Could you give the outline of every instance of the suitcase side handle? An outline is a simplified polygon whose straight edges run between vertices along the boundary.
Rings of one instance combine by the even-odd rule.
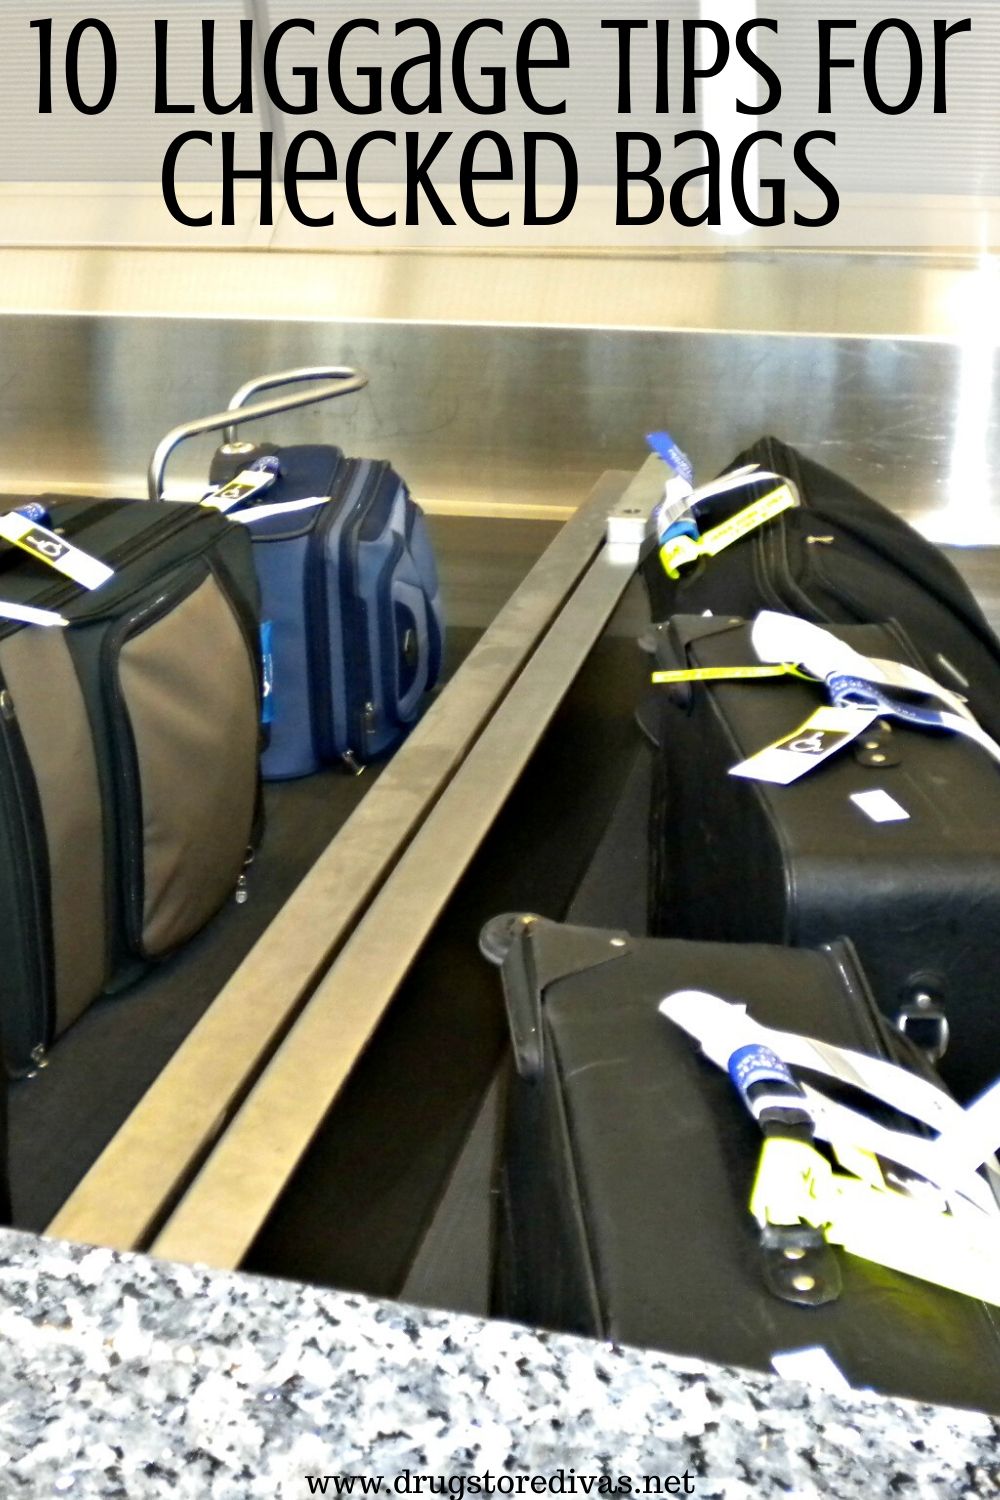
[[[349,394],[362,389],[369,383],[365,373],[346,367],[322,367],[289,371],[250,382],[236,393],[228,410],[178,426],[166,434],[153,454],[148,471],[148,493],[151,500],[161,500],[166,468],[171,456],[181,444],[195,437],[215,432],[225,432],[227,442],[234,441],[239,424],[270,418],[294,409]],[[299,386],[307,385],[307,389],[293,389],[278,397],[245,405],[254,394],[284,385]],[[312,385],[319,380],[328,381],[326,385]]]

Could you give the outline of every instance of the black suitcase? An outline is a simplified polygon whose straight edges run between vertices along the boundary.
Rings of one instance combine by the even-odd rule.
[[[733,460],[732,469],[753,463],[793,480],[802,502],[673,582],[667,575],[654,548],[641,565],[655,623],[677,614],[711,613],[752,618],[762,609],[778,609],[821,623],[863,623],[893,619],[901,625],[926,660],[931,674],[969,697],[979,720],[995,738],[1000,738],[1000,643],[965,583],[946,556],[898,516],[837,475],[776,438],[766,436]],[[702,529],[712,526],[717,510],[733,508],[733,495],[708,502]],[[738,505],[746,504],[775,485],[739,491]]]
[[[956,735],[884,723],[788,787],[730,777],[730,768],[799,728],[826,698],[819,685],[784,677],[775,681],[701,683],[662,690],[650,828],[650,931],[656,935],[705,940],[772,942],[810,947],[844,934],[853,940],[882,1011],[939,1054],[942,1075],[955,1095],[965,1100],[1000,1074],[1000,1011],[995,984],[1000,928],[1000,769],[984,750]],[[683,615],[656,630],[657,660],[664,668],[742,666],[755,662],[749,624]],[[865,654],[926,667],[898,625],[832,627],[833,632]],[[876,823],[849,799],[873,788],[887,791],[909,816],[906,821]]]
[[[11,545],[0,546],[0,929],[4,934],[0,978],[0,1025],[8,1070],[19,1075],[42,1065],[47,1047],[104,991],[117,990],[198,931],[239,887],[259,831],[260,663],[258,596],[248,535],[217,513],[189,504],[48,500],[48,525],[23,539],[35,555]],[[114,570],[96,588],[85,588],[45,566],[69,546],[79,549],[90,571]],[[11,616],[20,607],[47,610],[63,624],[21,624]]]
[[[766,1289],[758,1229],[747,1208],[762,1137],[724,1073],[702,1057],[691,1039],[657,1012],[663,996],[690,987],[746,1002],[757,1021],[922,1068],[918,1053],[882,1023],[849,944],[839,942],[819,951],[664,941],[535,920],[526,926],[500,918],[484,933],[485,950],[500,958],[516,1061],[509,1084],[500,1182],[493,1308],[498,1317],[765,1371],[775,1353],[822,1345],[853,1386],[924,1400],[1000,1411],[1000,1348],[997,1312],[983,1303],[836,1251],[843,1279],[840,1298],[821,1306],[798,1307]]]

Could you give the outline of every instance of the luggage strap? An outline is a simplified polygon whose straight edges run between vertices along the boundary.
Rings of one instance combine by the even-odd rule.
[[[823,1264],[823,1251],[834,1245],[889,1268],[1000,1306],[1000,1209],[994,1187],[1000,1179],[992,1154],[1000,1127],[1000,1082],[966,1110],[933,1084],[897,1064],[805,1037],[760,1026],[740,1007],[703,992],[685,991],[665,998],[660,1011],[701,1043],[706,1056],[728,1072],[765,1135],[749,1206],[760,1227],[765,1274],[773,1292],[789,1300],[814,1304],[836,1297],[840,1279]],[[801,1069],[862,1091],[935,1134],[894,1129],[832,1098],[795,1074]],[[816,1137],[830,1143],[839,1171],[814,1144]]]

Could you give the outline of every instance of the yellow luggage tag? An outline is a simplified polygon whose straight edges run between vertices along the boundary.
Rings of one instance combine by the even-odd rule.
[[[667,685],[707,682],[762,680],[790,676],[809,681],[817,680],[791,662],[765,665],[695,668],[655,671],[651,677],[652,684]]]
[[[1000,1228],[992,1216],[942,1211],[916,1197],[885,1185],[878,1186],[871,1171],[866,1180],[837,1171],[812,1144],[787,1138],[769,1137],[764,1141],[750,1202],[751,1212],[760,1226],[807,1226],[822,1232],[828,1244],[837,1245],[857,1257],[1000,1307]]]
[[[1000,1212],[991,1183],[971,1167],[987,1160],[997,1111],[978,1105],[967,1110],[922,1078],[887,1061],[759,1025],[740,1006],[703,992],[681,991],[664,999],[660,1012],[700,1042],[706,1057],[727,1071],[765,1135],[749,1206],[761,1229],[767,1280],[778,1296],[812,1306],[837,1296],[838,1277],[822,1254],[831,1244],[903,1273],[1000,1305]],[[884,1126],[828,1098],[794,1076],[797,1067],[853,1085],[937,1133],[936,1139]],[[841,1172],[813,1144],[814,1135],[830,1142]],[[803,1126],[792,1134],[785,1128],[792,1117]],[[964,1150],[950,1149],[957,1139]]]
[[[97,589],[114,576],[114,570],[94,557],[73,546],[49,528],[21,513],[14,511],[0,515],[0,538],[6,540],[38,561],[47,565],[87,590]]]
[[[684,534],[668,537],[660,549],[661,562],[668,576],[674,580],[678,579],[682,568],[698,562],[703,557],[714,557],[744,537],[788,510],[799,506],[799,499],[792,486],[785,482],[763,497],[697,538]],[[742,482],[753,482],[755,476],[751,475]]]

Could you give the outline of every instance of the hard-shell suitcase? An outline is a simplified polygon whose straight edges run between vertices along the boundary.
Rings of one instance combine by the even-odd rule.
[[[937,678],[968,695],[979,719],[995,738],[1000,738],[1000,643],[965,583],[944,553],[891,511],[836,474],[776,438],[766,436],[733,460],[732,470],[753,463],[793,480],[801,502],[672,582],[653,548],[641,565],[654,621],[661,622],[676,614],[712,613],[752,618],[762,609],[779,609],[821,623],[865,623],[893,619],[902,626]],[[710,502],[702,525],[711,527],[713,506],[732,506],[731,495]],[[762,491],[751,489],[739,492],[748,502]]]
[[[704,1059],[691,1039],[657,1012],[661,998],[677,990],[698,989],[746,1003],[758,1022],[921,1068],[919,1056],[881,1021],[849,943],[814,951],[656,940],[535,920],[526,925],[505,920],[486,929],[486,942],[496,956],[506,950],[502,973],[514,1046],[499,1186],[494,1313],[531,1324],[745,1367],[768,1369],[775,1353],[821,1346],[853,1385],[902,1396],[1000,1411],[1000,1346],[996,1311],[977,1300],[836,1251],[843,1280],[840,1299],[808,1308],[780,1300],[767,1288],[758,1229],[747,1208],[762,1138],[725,1074]]]
[[[650,931],[658,935],[707,940],[771,942],[811,946],[843,934],[853,940],[883,1014],[940,1053],[942,1075],[956,1096],[966,1099],[1000,1073],[1000,1012],[995,983],[1000,923],[1000,768],[983,749],[957,735],[884,722],[789,786],[730,776],[731,767],[796,731],[825,700],[821,685],[787,677],[773,681],[713,681],[660,689],[658,754],[650,823]],[[750,626],[740,621],[682,616],[656,630],[658,662],[664,669],[739,667],[755,663]],[[829,627],[863,654],[929,668],[897,625]],[[898,820],[876,821],[852,797],[876,790],[891,795]]]
[[[250,383],[235,395],[229,414],[176,430],[166,442],[172,446],[185,437],[228,424],[229,440],[211,463],[210,482],[217,489],[267,468],[266,488],[249,504],[228,510],[233,523],[245,527],[251,537],[262,596],[269,738],[261,766],[266,779],[307,776],[325,764],[343,760],[355,768],[392,750],[416,721],[442,670],[444,621],[436,564],[424,516],[401,477],[387,462],[349,458],[337,447],[320,443],[280,447],[236,441],[236,425],[360,389],[367,377],[347,369],[290,371]],[[261,392],[284,384],[301,387],[289,395],[246,407]],[[153,494],[161,493],[162,464],[154,461]],[[320,378],[332,382],[322,387],[311,384]]]
[[[219,515],[196,507],[133,501],[51,500],[35,556],[6,544],[0,551],[0,924],[4,937],[0,978],[0,1024],[7,1067],[16,1074],[32,1070],[52,1042],[103,991],[118,988],[198,931],[238,888],[254,843],[258,820],[261,693],[257,587],[247,535]],[[53,571],[40,559],[58,557],[70,545],[114,572],[90,590]],[[23,624],[9,616],[25,605],[56,616],[50,625]]]

